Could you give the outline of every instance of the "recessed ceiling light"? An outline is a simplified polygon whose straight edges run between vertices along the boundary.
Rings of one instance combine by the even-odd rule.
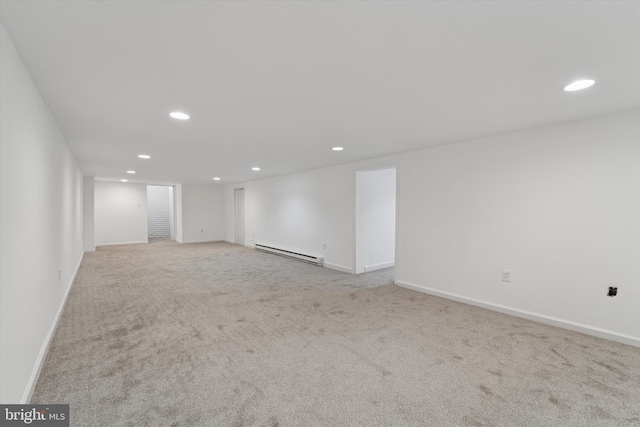
[[[128,180],[126,179],[121,179],[121,182],[128,182]]]
[[[175,111],[177,112],[171,112],[170,115],[173,118],[180,120],[187,120],[191,117],[185,113]]]
[[[137,156],[140,158],[143,159],[149,159],[152,157],[149,155],[141,154]]]
[[[136,172],[137,171],[129,170],[126,172],[129,174],[135,174]]]
[[[218,181],[221,179],[218,177],[214,177],[213,180]]]
[[[260,168],[258,167],[253,167],[252,170],[255,171],[260,171]]]
[[[595,83],[595,81],[590,79],[583,79],[585,80],[580,80],[573,82],[570,84],[564,87],[565,92],[566,91],[574,91],[581,90],[587,88],[591,86]]]
[[[345,149],[342,147],[333,147],[332,150],[335,151],[342,151]]]

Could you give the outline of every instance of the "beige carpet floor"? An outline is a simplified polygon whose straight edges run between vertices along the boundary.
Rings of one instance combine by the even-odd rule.
[[[32,403],[70,403],[72,426],[640,426],[640,349],[422,294],[394,286],[392,269],[355,276],[224,243],[180,245],[166,241],[146,245],[103,248],[85,255],[35,391]]]

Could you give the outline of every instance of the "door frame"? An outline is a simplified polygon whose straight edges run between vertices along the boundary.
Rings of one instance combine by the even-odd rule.
[[[353,264],[354,268],[354,274],[360,274],[365,272],[365,266],[366,258],[364,254],[364,248],[366,245],[366,237],[363,230],[364,224],[364,201],[363,186],[366,173],[381,170],[394,169],[396,173],[395,184],[395,250],[394,259],[397,260],[398,237],[399,220],[398,222],[398,195],[399,191],[398,178],[398,166],[394,163],[382,164],[355,170],[355,199],[354,232]]]

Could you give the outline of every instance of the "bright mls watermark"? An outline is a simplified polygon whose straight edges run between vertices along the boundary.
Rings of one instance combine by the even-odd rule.
[[[26,425],[48,427],[69,427],[69,404],[56,404],[54,405],[0,405],[0,425],[5,426],[22,426]]]

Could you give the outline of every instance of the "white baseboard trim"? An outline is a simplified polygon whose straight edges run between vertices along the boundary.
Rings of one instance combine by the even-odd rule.
[[[377,270],[386,268],[391,267],[395,265],[395,261],[388,261],[390,262],[381,263],[368,266],[365,266],[364,269],[365,272],[371,272]]]
[[[248,248],[255,249],[255,245],[249,244],[244,244],[244,246]]]
[[[21,399],[20,404],[29,404],[31,400],[40,374],[60,319],[65,307],[70,292],[83,259],[84,253],[82,253],[76,267],[71,279],[68,285],[53,322],[49,331],[45,338],[25,390]]]
[[[85,253],[89,253],[96,252],[95,248],[93,249],[88,249],[83,252]]]
[[[96,244],[96,249],[97,247],[110,246],[131,245],[147,244],[150,242],[147,240],[145,241],[138,241],[128,242],[108,243],[102,243]]]
[[[189,244],[208,243],[214,243],[223,242],[223,240],[198,240],[196,241],[178,241],[178,243],[185,244]]]
[[[395,281],[396,285],[416,291],[484,308],[521,318],[570,330],[601,338],[607,339],[636,347],[640,347],[640,338],[574,322],[540,314],[474,299],[461,296],[398,280]]]
[[[354,272],[352,268],[336,264],[330,263],[329,263],[325,261],[324,263],[324,267],[343,272],[353,274],[353,272]]]
[[[232,240],[224,239],[225,240],[221,240],[221,242],[225,242],[227,243],[236,245],[237,244],[236,242]],[[244,246],[250,248],[255,248],[255,246],[254,245],[244,244],[239,246]]]

